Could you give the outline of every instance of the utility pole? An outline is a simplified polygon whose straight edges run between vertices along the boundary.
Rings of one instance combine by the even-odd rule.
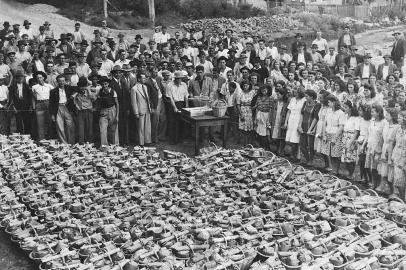
[[[148,0],[149,8],[149,18],[152,24],[152,27],[155,27],[155,5],[154,0]]]
[[[108,6],[108,0],[103,0],[103,4],[104,16],[106,20],[108,17],[107,4]]]

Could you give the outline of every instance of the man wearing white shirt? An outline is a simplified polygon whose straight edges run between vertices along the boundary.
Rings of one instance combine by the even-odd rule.
[[[245,48],[247,43],[249,42],[252,43],[253,41],[253,40],[250,36],[249,32],[247,31],[243,31],[243,36],[240,40],[243,47],[244,48]]]
[[[189,40],[185,39],[183,39],[183,49],[182,56],[187,56],[190,61],[193,61],[194,57],[194,50],[193,48],[189,46]]]
[[[119,55],[119,59],[113,64],[116,65],[117,65],[121,67],[121,69],[124,64],[129,64],[130,60],[126,58],[127,54],[126,55],[126,51],[122,50],[119,50],[118,55]]]
[[[105,50],[101,50],[101,60],[102,66],[101,64],[100,71],[104,72],[102,73],[107,75],[106,76],[110,75],[112,68],[113,70],[114,65],[113,61],[107,58],[108,52]]]
[[[31,55],[30,53],[26,51],[26,45],[24,41],[20,40],[19,39],[17,46],[18,46],[18,50],[15,55],[15,60],[17,64],[17,65],[21,65],[23,62],[27,62],[27,63],[31,61]]]
[[[50,123],[48,110],[49,104],[50,91],[54,88],[52,85],[45,83],[47,76],[44,72],[39,71],[35,73],[33,77],[36,78],[37,84],[32,87],[33,98],[32,101],[32,107],[35,112],[37,129],[37,139],[40,140],[45,139],[50,133]]]
[[[269,48],[270,55],[272,58],[273,59],[278,59],[279,54],[278,51],[277,47],[275,45],[274,47],[275,41],[274,39],[270,39],[268,43],[268,50]]]
[[[316,44],[318,48],[317,52],[321,54],[324,57],[326,54],[328,46],[327,40],[323,38],[322,37],[322,33],[321,31],[317,31],[316,34],[316,38],[312,43],[312,44]]]
[[[82,53],[78,55],[78,63],[76,69],[77,76],[80,78],[81,77],[86,77],[86,79],[91,72],[91,70],[89,66],[85,61],[85,55]]]
[[[159,41],[158,45],[159,44],[162,50],[163,47],[166,47],[168,44],[168,42],[170,38],[170,34],[168,33],[167,32],[167,28],[166,26],[162,26],[162,28],[161,33],[159,37]]]
[[[328,67],[333,74],[334,72],[334,71],[336,64],[336,57],[337,53],[335,52],[335,48],[333,47],[329,47],[329,53],[324,56],[324,62]]]
[[[223,57],[228,58],[228,49],[224,49],[225,45],[223,41],[219,41],[217,44],[218,49],[216,55],[217,58]]]
[[[227,58],[223,56],[219,57],[217,63],[218,64],[219,76],[227,80],[227,72],[229,71],[233,71],[228,67],[226,66]]]
[[[280,53],[278,57],[279,60],[284,60],[286,63],[287,64],[292,61],[292,57],[287,53],[287,49],[288,49],[286,45],[282,44],[279,48],[280,48]]]
[[[80,23],[75,23],[75,29],[73,33],[73,39],[74,43],[82,43],[82,41],[86,39],[84,34],[80,29]]]
[[[261,61],[264,61],[267,57],[271,56],[271,53],[268,47],[265,46],[265,41],[266,40],[262,39],[258,41],[259,49],[258,47],[257,57],[259,57]]]
[[[31,23],[27,20],[25,20],[23,24],[24,28],[20,30],[20,35],[21,37],[24,33],[25,34],[27,35],[29,40],[35,39],[34,38],[34,32],[32,28],[30,28]]]
[[[203,66],[204,70],[204,74],[211,73],[212,73],[213,68],[213,64],[209,61],[206,60],[206,55],[203,51],[199,53],[198,56],[199,61],[198,62],[196,65],[196,67],[199,66]]]

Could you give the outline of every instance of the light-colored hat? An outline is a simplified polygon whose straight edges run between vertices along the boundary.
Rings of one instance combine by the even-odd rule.
[[[184,78],[183,72],[181,71],[175,71],[174,75],[174,79],[180,79]]]

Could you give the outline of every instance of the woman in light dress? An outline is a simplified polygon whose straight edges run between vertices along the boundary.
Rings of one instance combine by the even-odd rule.
[[[253,90],[251,85],[249,81],[243,81],[241,84],[241,89],[242,89],[241,93],[237,96],[237,105],[239,117],[239,129],[241,134],[242,142],[244,145],[251,142],[251,137],[254,126],[251,103],[255,95],[255,91]]]
[[[328,98],[331,94],[324,90],[323,90],[319,93],[318,97],[322,107],[321,108],[318,114],[319,120],[317,123],[315,135],[315,139],[314,148],[317,153],[321,154],[321,151],[323,130],[325,126],[326,116],[331,109],[328,105]],[[324,168],[328,168],[329,164],[329,162],[327,156],[323,155],[324,163],[325,164]]]

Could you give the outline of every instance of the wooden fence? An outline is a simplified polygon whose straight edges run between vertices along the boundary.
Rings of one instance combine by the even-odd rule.
[[[343,17],[365,18],[369,17],[371,12],[370,13],[370,8],[369,6],[365,6],[343,5],[307,5],[303,7],[306,11],[319,13],[324,14],[330,14],[337,15]]]

